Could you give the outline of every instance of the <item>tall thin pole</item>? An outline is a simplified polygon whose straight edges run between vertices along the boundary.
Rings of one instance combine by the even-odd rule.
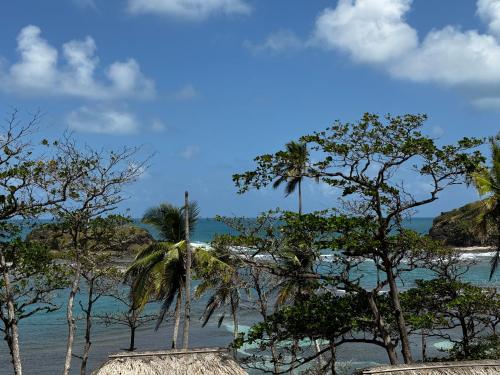
[[[189,239],[189,200],[188,193],[186,190],[185,195],[185,205],[184,209],[185,219],[185,232],[186,254],[185,265],[186,269],[185,292],[185,313],[183,333],[183,349],[188,349],[189,345],[189,337],[190,315],[190,298],[191,276],[191,267],[192,257],[190,244]]]

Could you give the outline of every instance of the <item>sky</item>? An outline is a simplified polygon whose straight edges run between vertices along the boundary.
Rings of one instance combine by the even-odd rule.
[[[314,0],[32,0],[2,1],[0,15],[0,121],[16,107],[25,118],[39,109],[43,114],[40,129],[44,136],[56,137],[69,129],[80,143],[106,149],[140,145],[145,153],[155,153],[148,168],[137,182],[125,189],[128,199],[119,207],[135,217],[141,216],[146,208],[165,202],[181,205],[185,189],[200,205],[203,218],[219,214],[252,216],[275,207],[296,209],[297,199],[269,189],[238,195],[231,179],[232,174],[251,169],[254,156],[282,149],[284,144],[305,134],[328,127],[334,120],[355,121],[365,112],[384,114],[426,113],[429,117],[424,130],[443,144],[455,142],[463,136],[489,137],[500,130],[500,0]],[[471,188],[455,187],[443,193],[438,201],[419,210],[416,216],[429,217],[479,198]],[[304,188],[304,207],[306,211],[336,206],[338,195],[327,186],[310,182]],[[425,181],[410,181],[417,195],[425,186]]]

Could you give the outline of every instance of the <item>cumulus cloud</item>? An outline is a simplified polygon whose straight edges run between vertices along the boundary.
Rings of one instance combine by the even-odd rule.
[[[280,53],[292,50],[299,50],[306,47],[306,43],[299,38],[296,34],[289,30],[281,29],[271,34],[261,43],[254,43],[248,40],[244,42],[244,46],[250,50],[255,53],[265,53],[263,52]]]
[[[84,106],[68,114],[66,120],[69,128],[79,132],[120,135],[127,134],[132,134],[137,132],[139,127],[138,123],[134,115],[126,111],[117,110],[108,108],[91,108]]]
[[[497,94],[491,95],[492,90],[498,92],[496,88],[500,82],[500,0],[477,0],[477,15],[488,25],[488,33],[481,33],[476,30],[464,30],[451,26],[432,30],[420,40],[417,31],[407,23],[405,17],[410,10],[413,0],[339,0],[337,7],[324,10],[317,18],[311,43],[324,48],[340,50],[346,53],[356,62],[375,65],[394,77],[417,82],[432,82],[452,87],[458,87],[470,89],[476,97],[480,91],[489,91],[488,98],[479,97],[474,99],[478,106],[486,107],[498,102]]]
[[[132,97],[149,97],[154,95],[154,85],[153,81],[144,76],[138,63],[132,57],[125,61],[118,61],[111,64],[104,72],[105,80],[98,80],[95,73],[99,63],[99,59],[96,55],[97,46],[94,40],[89,36],[82,40],[73,40],[66,43],[62,46],[62,59],[59,59],[59,51],[42,38],[40,28],[31,24],[22,29],[17,38],[17,50],[19,54],[19,60],[0,72],[0,88],[9,92],[15,92],[25,95],[41,95],[72,96],[99,100]]]
[[[416,47],[418,43],[418,37],[416,31],[405,23],[404,16],[411,6],[411,0],[340,0],[335,9],[326,8],[316,20],[314,35],[314,42],[326,48],[337,48],[348,52],[354,60],[371,63],[383,63],[399,57]]]
[[[203,20],[211,16],[220,14],[229,15],[237,14],[244,15],[251,13],[251,7],[243,0],[128,0],[128,12],[135,14],[154,14],[175,17],[190,20]]]

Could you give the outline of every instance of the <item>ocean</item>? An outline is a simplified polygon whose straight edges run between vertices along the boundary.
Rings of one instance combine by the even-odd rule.
[[[25,375],[54,375],[62,372],[65,352],[67,329],[64,308],[48,314],[39,314],[22,321],[20,326],[22,355]],[[232,340],[232,327],[228,316],[219,329],[217,328],[217,316],[202,329],[199,319],[206,303],[206,296],[192,303],[192,315],[190,347],[204,347],[227,346]],[[88,374],[106,360],[108,354],[128,348],[128,327],[115,325],[107,327],[96,322],[93,326],[93,337],[88,369]],[[387,359],[384,350],[373,345],[343,345],[338,350],[338,360],[345,363],[346,367],[356,368],[368,366],[379,363],[386,363]],[[139,328],[136,334],[136,345],[139,350],[162,350],[170,347],[172,327],[172,318],[156,331],[154,329],[154,322]],[[498,275],[490,282],[488,281],[489,261],[491,254],[479,253],[468,253],[463,255],[464,259],[475,258],[477,262],[468,273],[466,279],[480,285],[500,285]],[[201,219],[192,235],[192,241],[207,243],[218,233],[228,233],[229,229],[223,224],[213,219]],[[104,297],[96,303],[96,313],[100,314],[125,309],[113,299]],[[6,342],[0,345],[0,375],[11,375],[12,371]],[[422,233],[427,233],[432,223],[432,218],[418,218],[406,223],[408,227]],[[240,318],[240,332],[247,329],[258,319],[254,311],[243,309]],[[77,321],[78,329],[74,347],[75,354],[80,356],[83,346],[83,335],[84,321]],[[405,279],[404,287],[410,287],[415,279],[429,277],[427,270],[416,270]],[[429,341],[428,356],[438,354],[438,348],[446,346],[447,342],[435,342]],[[56,297],[57,304],[64,305],[68,292],[62,290]],[[368,282],[377,276],[368,266],[363,278]],[[74,357],[72,374],[79,373],[80,360]],[[419,349],[417,341],[413,347],[415,358],[419,358]],[[147,309],[153,314],[159,306],[153,305]],[[75,304],[75,313],[82,314],[77,303]],[[251,348],[244,348],[243,351],[251,351]],[[78,297],[82,299],[86,297],[82,294]],[[156,234],[152,229],[152,235]]]

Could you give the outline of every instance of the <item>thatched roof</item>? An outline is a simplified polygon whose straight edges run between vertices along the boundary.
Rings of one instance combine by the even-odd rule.
[[[204,374],[223,375],[246,375],[246,373],[229,354],[227,349],[210,348],[206,349],[173,350],[150,352],[127,352],[110,355],[108,360],[97,370],[92,373],[92,375],[182,375],[200,375]]]
[[[423,363],[415,364],[390,366],[390,365],[367,368],[358,372],[361,375],[446,375],[496,375],[500,374],[500,360],[484,360],[482,361],[443,362]]]

